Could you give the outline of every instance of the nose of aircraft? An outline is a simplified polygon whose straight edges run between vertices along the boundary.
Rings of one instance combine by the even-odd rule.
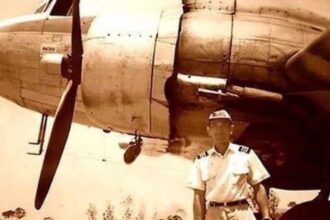
[[[0,22],[0,96],[10,100],[21,105],[23,104],[20,93],[20,89],[21,83],[20,79],[19,70],[23,67],[19,66],[14,66],[15,62],[19,65],[19,57],[17,57],[17,47],[15,53],[15,47],[13,47],[14,42],[13,41],[13,35],[9,32],[10,26],[7,22]]]

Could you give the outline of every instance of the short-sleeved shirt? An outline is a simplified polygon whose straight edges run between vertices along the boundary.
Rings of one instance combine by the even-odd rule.
[[[248,198],[249,194],[249,185],[255,185],[270,177],[270,176],[266,169],[253,150],[252,150],[247,147],[231,143],[224,155],[217,152],[214,147],[200,155],[196,158],[190,173],[188,184],[187,186],[194,189],[205,191],[205,197],[207,201],[223,202],[227,202],[241,200]]]

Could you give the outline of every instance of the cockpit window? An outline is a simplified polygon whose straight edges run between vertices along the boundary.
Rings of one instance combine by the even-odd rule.
[[[40,6],[35,10],[34,14],[38,14],[43,12],[46,5],[46,3]]]
[[[73,0],[57,0],[56,3],[53,8],[50,14],[50,15],[57,16],[68,16],[69,14],[69,12],[73,2]]]
[[[72,4],[67,14],[68,16],[72,16],[73,11],[72,8],[73,10],[73,6]]]
[[[46,0],[42,2],[35,11],[34,14],[37,14],[47,11],[47,10],[52,2],[54,0]]]
[[[41,3],[35,11],[34,14],[38,14],[44,12],[47,5],[48,5],[48,1],[43,1],[45,2]]]
[[[51,4],[53,0],[49,0],[44,10],[45,11],[48,9]]]

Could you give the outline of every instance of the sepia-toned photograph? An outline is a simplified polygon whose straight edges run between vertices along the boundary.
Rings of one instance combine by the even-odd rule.
[[[0,220],[236,220],[330,220],[330,0],[15,0],[1,1],[0,24]]]

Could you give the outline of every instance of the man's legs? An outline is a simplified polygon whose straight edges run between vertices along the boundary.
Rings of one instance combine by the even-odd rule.
[[[206,216],[206,220],[228,220],[227,217],[224,207],[210,207],[207,209]]]
[[[250,209],[249,205],[245,204],[246,205],[241,205],[229,207],[211,207],[207,209],[207,211],[206,220],[256,220],[252,210]]]
[[[245,205],[240,205],[226,208],[228,220],[256,220],[255,216],[254,216],[253,212],[249,206],[248,204],[243,204]]]

